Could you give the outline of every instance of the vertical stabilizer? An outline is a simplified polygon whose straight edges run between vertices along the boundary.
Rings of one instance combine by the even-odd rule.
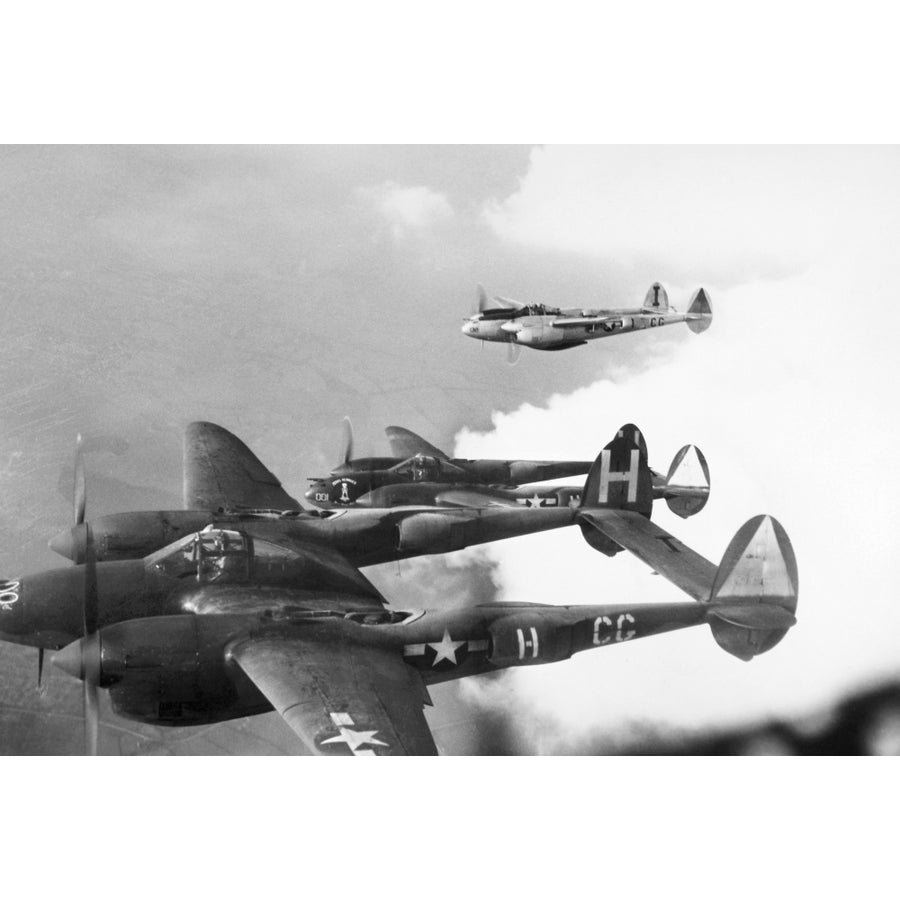
[[[780,641],[794,622],[798,596],[798,573],[796,560],[790,540],[780,523],[771,516],[761,515],[750,519],[735,535],[725,553],[716,575],[709,601],[712,615],[710,624],[714,638],[723,649],[740,659],[747,660],[770,649]]]
[[[690,330],[695,333],[701,333],[709,328],[712,320],[712,311],[709,297],[705,289],[701,287],[694,294],[686,312],[687,320],[687,324]]]
[[[644,299],[643,308],[645,312],[662,313],[666,313],[669,309],[668,295],[664,287],[656,281],[649,289]]]

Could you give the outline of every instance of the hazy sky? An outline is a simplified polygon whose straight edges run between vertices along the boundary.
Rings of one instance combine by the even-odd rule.
[[[638,720],[680,725],[807,709],[850,685],[896,668],[898,626],[891,561],[896,535],[896,360],[900,158],[894,148],[156,147],[16,147],[0,149],[0,291],[8,349],[0,362],[0,570],[6,577],[60,564],[44,544],[70,517],[66,472],[77,430],[90,440],[88,514],[180,504],[181,432],[192,418],[215,420],[243,437],[295,495],[337,459],[341,416],[353,417],[359,452],[385,452],[384,425],[405,424],[444,448],[475,456],[592,457],[624,421],[635,421],[646,433],[653,467],[664,470],[682,443],[697,442],[711,463],[712,498],[701,515],[685,523],[662,510],[657,520],[716,563],[740,523],[759,511],[777,515],[792,537],[800,565],[800,624],[773,652],[746,665],[725,655],[702,628],[468,685],[460,695],[489,717],[498,700],[515,711],[528,749],[564,749],[603,729]],[[381,569],[372,575],[398,606],[490,600],[496,586],[503,599],[580,603],[678,599],[679,591],[624,554],[610,560],[589,549],[575,529]],[[699,283],[710,291],[715,313],[712,329],[698,337],[681,327],[599,342],[560,354],[524,353],[517,367],[507,367],[503,347],[482,346],[458,333],[479,281],[500,294],[558,304],[638,303],[653,279],[661,280],[680,309]],[[438,688],[434,699],[465,716],[452,688]],[[0,659],[25,659],[20,650],[0,648]]]

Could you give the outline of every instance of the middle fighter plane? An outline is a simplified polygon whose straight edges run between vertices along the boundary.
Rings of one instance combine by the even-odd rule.
[[[712,309],[708,295],[702,287],[695,292],[684,315],[669,305],[666,288],[655,282],[647,292],[643,305],[639,308],[611,309],[559,308],[538,304],[528,304],[502,297],[489,298],[482,285],[478,285],[478,311],[468,319],[462,328],[462,334],[479,340],[507,344],[510,364],[515,362],[523,346],[537,350],[552,351],[563,350],[584,344],[588,341],[623,333],[684,322],[693,333],[700,333],[709,328],[712,320]]]
[[[388,507],[413,504],[440,505],[426,498],[430,486],[439,485],[446,489],[451,485],[486,488],[490,486],[519,486],[527,483],[587,474],[593,461],[546,461],[515,459],[473,459],[453,458],[413,432],[400,426],[388,426],[385,431],[393,456],[353,458],[353,435],[349,418],[342,422],[343,432],[341,462],[327,478],[311,478],[313,483],[303,497],[322,509],[343,508],[351,505]],[[463,503],[454,505],[484,505]]]
[[[590,461],[534,461],[528,460],[454,459],[413,432],[399,426],[388,426],[385,431],[394,456],[352,458],[353,437],[349,419],[343,419],[342,461],[327,478],[315,479],[303,497],[321,509],[334,509],[358,507],[387,509],[404,506],[466,507],[473,508],[505,507],[548,508],[574,506],[580,501],[583,485],[545,485],[525,482],[547,481],[587,473],[592,465]],[[686,445],[677,452],[666,475],[650,469],[654,499],[665,499],[670,509],[683,519],[698,513],[707,503],[710,484],[708,465],[701,451],[693,445]],[[646,443],[638,430],[634,429],[633,437],[646,454]]]

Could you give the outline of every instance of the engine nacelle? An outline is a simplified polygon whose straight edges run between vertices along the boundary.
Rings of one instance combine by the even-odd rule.
[[[472,536],[470,523],[463,519],[458,519],[446,514],[434,513],[418,513],[401,520],[397,527],[397,547],[398,551],[424,554],[449,552],[462,549],[470,544]]]
[[[489,627],[491,642],[489,661],[497,667],[546,663],[570,658],[572,652],[572,627],[551,622],[547,617],[537,613],[523,611],[495,620]]]
[[[528,346],[537,346],[554,343],[559,343],[561,339],[558,331],[547,325],[542,322],[536,322],[536,323],[525,326],[516,332],[516,339],[518,343]]]
[[[188,724],[195,721],[213,721],[231,716],[226,711],[234,706],[239,692],[227,670],[224,649],[235,625],[224,617],[177,615],[125,621],[103,628],[84,648],[85,655],[99,651],[100,686],[109,688],[110,700],[118,713],[128,718],[165,724]]]
[[[579,523],[582,534],[586,542],[594,549],[610,557],[612,557],[623,550],[623,548],[591,525],[583,523]]]

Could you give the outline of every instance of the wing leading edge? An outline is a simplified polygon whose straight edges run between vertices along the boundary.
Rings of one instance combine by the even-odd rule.
[[[429,696],[420,675],[390,649],[357,644],[328,628],[306,627],[301,635],[249,638],[232,647],[231,656],[297,734],[308,753],[316,755],[437,755],[437,750],[422,709]]]

